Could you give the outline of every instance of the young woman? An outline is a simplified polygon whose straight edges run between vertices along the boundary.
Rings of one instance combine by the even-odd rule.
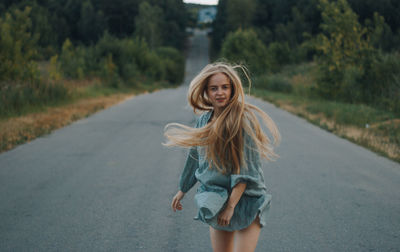
[[[200,111],[205,112],[198,118],[195,129],[178,123],[167,124],[165,134],[168,140],[166,146],[178,146],[190,148],[183,172],[180,178],[179,190],[172,200],[172,211],[182,210],[181,199],[199,180],[200,185],[194,198],[199,209],[197,219],[209,224],[211,242],[214,251],[255,251],[261,227],[265,225],[271,197],[267,192],[265,187],[260,157],[270,160],[277,156],[274,152],[269,137],[264,133],[254,111],[258,113],[274,138],[274,144],[278,144],[280,140],[280,134],[275,124],[270,117],[256,106],[246,103],[241,80],[235,69],[241,68],[250,83],[247,73],[241,66],[232,66],[226,63],[220,63],[208,64],[191,82],[188,94],[188,100],[195,112]]]

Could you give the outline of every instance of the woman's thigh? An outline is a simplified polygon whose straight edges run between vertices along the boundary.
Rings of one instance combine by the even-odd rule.
[[[210,236],[212,247],[214,252],[231,252],[233,251],[233,247],[234,241],[233,243],[234,236],[234,232],[231,232],[220,230],[215,229],[210,226]]]
[[[259,219],[258,215],[255,220],[251,225],[244,229],[235,232],[234,245],[234,251],[237,252],[253,252],[256,248],[261,228],[259,220]]]

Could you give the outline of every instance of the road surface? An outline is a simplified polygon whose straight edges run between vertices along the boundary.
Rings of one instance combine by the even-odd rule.
[[[183,199],[183,211],[175,213],[170,210],[170,202],[178,187],[179,175],[183,167],[186,151],[178,148],[170,149],[163,147],[163,127],[170,122],[178,122],[193,126],[195,117],[186,103],[186,94],[189,81],[208,61],[208,42],[204,33],[197,31],[192,39],[192,46],[188,56],[185,82],[181,87],[138,96],[32,141],[0,155],[0,251],[211,251],[208,228],[205,224],[193,220],[196,210],[193,198],[195,187]],[[258,99],[251,98],[250,101],[266,111],[276,122],[282,134],[282,144],[276,149],[281,159],[272,163],[265,163],[263,168],[268,189],[273,196],[270,217],[260,236],[257,251],[400,251],[400,165],[316,127],[299,118]]]

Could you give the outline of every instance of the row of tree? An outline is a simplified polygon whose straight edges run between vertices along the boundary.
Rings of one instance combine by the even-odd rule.
[[[319,34],[322,30],[320,25],[322,21],[320,0],[250,0],[246,1],[236,0],[219,0],[218,9],[216,20],[214,23],[213,42],[213,50],[220,51],[223,40],[229,32],[233,32],[239,28],[245,29],[252,28],[256,31],[259,38],[266,44],[276,41],[279,42],[286,42],[292,47],[300,44],[311,36]],[[400,11],[400,2],[396,0],[381,1],[365,0],[347,0],[352,11],[357,14],[360,24],[368,26],[372,26],[376,21],[376,14],[383,18],[381,34],[374,34],[378,37],[372,38],[373,42],[377,46],[386,51],[398,50],[400,46],[400,17],[398,14]]]
[[[32,33],[38,36],[38,44],[40,48],[46,48],[52,51],[59,49],[66,39],[70,39],[74,43],[83,43],[87,45],[95,43],[102,37],[105,31],[116,37],[121,38],[129,37],[136,33],[143,35],[143,30],[150,28],[152,35],[146,33],[147,39],[152,40],[150,44],[158,45],[171,46],[181,50],[184,44],[186,17],[187,16],[183,2],[178,0],[167,0],[163,1],[149,0],[116,0],[112,1],[102,0],[14,0],[2,0],[0,3],[0,13],[11,12],[16,9],[24,9],[25,6],[30,6],[32,9],[30,16],[32,23]],[[140,6],[144,1],[148,4],[142,6],[142,11],[140,11]]]
[[[251,0],[247,1],[233,0],[219,0],[218,11],[212,34],[213,56],[246,63],[252,72],[258,75],[279,72],[284,65],[312,61],[316,61],[316,80],[317,84],[313,93],[328,99],[341,100],[347,102],[359,102],[371,104],[400,113],[400,60],[398,52],[400,48],[400,15],[400,5],[398,1],[390,0],[382,2],[369,1],[353,0],[303,0],[299,1],[287,0]]]
[[[69,97],[67,90],[59,81],[63,79],[101,78],[105,84],[116,88],[122,85],[135,85],[139,82],[158,82],[181,83],[184,72],[184,61],[183,50],[185,39],[185,30],[186,10],[182,1],[178,0],[157,1],[153,0],[116,0],[111,2],[103,0],[39,0],[33,1],[21,0],[2,0],[0,4],[0,115],[17,112],[28,105],[47,103]]]

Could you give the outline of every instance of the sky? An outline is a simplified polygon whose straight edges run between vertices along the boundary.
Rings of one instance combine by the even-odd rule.
[[[212,5],[216,5],[218,4],[218,0],[183,0],[184,3],[192,3],[201,4]]]

